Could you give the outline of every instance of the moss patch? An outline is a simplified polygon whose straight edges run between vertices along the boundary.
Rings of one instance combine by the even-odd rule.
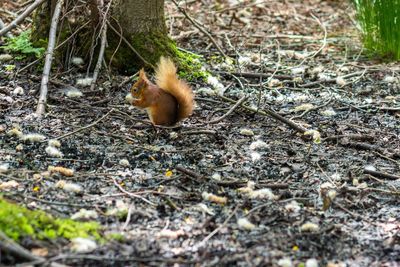
[[[114,54],[115,49],[108,49],[105,56],[109,59],[112,58],[112,64],[118,69],[123,72],[132,73],[143,67],[147,69],[152,69],[158,63],[160,56],[167,56],[173,58],[180,70],[179,75],[188,80],[192,80],[207,77],[207,73],[202,70],[202,64],[199,56],[193,53],[186,52],[179,50],[174,41],[168,37],[166,33],[162,31],[154,31],[150,33],[137,33],[126,39],[130,40],[130,43],[140,55],[144,59],[150,64],[145,64],[126,44],[122,43],[118,49],[117,53]],[[120,39],[116,36],[110,36],[109,38],[110,47],[117,47]]]
[[[29,236],[35,239],[53,239],[61,237],[68,239],[71,239],[77,237],[89,237],[91,236],[97,239],[101,239],[98,231],[100,227],[98,223],[94,222],[79,222],[68,219],[54,218],[50,215],[42,211],[32,211],[9,202],[0,197],[0,228],[6,235],[15,240],[18,240],[23,237]]]
[[[113,241],[116,241],[121,242],[125,241],[125,236],[121,233],[114,232],[106,234],[106,239]]]

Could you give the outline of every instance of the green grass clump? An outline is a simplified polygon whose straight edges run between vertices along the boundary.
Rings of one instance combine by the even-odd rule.
[[[16,53],[22,54],[24,56],[29,56],[33,55],[37,57],[38,59],[44,53],[45,49],[41,47],[34,47],[30,39],[31,34],[30,30],[22,32],[19,36],[18,36],[10,38],[7,39],[7,45],[1,47],[4,49],[11,52]]]
[[[357,17],[361,27],[364,46],[370,51],[383,57],[397,60],[400,59],[400,0],[353,0],[356,9]]]
[[[80,222],[67,219],[54,218],[50,215],[42,211],[32,211],[6,201],[0,197],[0,230],[4,232],[9,237],[17,241],[21,238],[29,236],[35,239],[53,239],[61,237],[68,239],[79,237],[93,237],[96,239],[101,239],[98,231],[100,228],[99,224],[95,222]]]

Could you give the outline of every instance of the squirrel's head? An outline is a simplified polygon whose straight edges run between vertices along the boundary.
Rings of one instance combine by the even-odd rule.
[[[146,75],[143,68],[139,72],[139,77],[135,84],[133,85],[131,89],[131,93],[134,98],[141,98],[144,92],[148,87],[150,82],[146,76]]]

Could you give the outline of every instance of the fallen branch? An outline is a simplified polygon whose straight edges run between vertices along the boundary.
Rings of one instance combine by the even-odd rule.
[[[108,112],[104,115],[104,116],[92,123],[88,125],[71,132],[55,138],[53,138],[59,140],[72,135],[84,130],[90,128],[94,126],[107,117],[114,109],[113,108]]]
[[[0,37],[4,35],[14,28],[22,21],[28,16],[41,4],[46,0],[37,0],[31,5],[20,15],[9,24],[2,29],[0,31]]]
[[[44,66],[41,84],[40,90],[40,94],[36,111],[36,114],[41,115],[45,112],[45,108],[47,100],[48,85],[49,77],[50,72],[52,63],[53,55],[55,44],[57,27],[61,10],[64,0],[58,0],[55,8],[51,23],[49,36],[48,47],[46,53],[45,65]]]
[[[199,180],[206,180],[207,178],[202,175],[197,173],[193,171],[183,167],[184,166],[176,166],[175,169],[180,172],[189,176],[195,178]]]
[[[182,135],[196,135],[201,134],[216,135],[217,133],[216,131],[212,130],[208,130],[200,129],[200,130],[184,131],[179,133]]]
[[[113,182],[117,187],[120,191],[131,197],[140,199],[148,204],[153,206],[157,206],[156,204],[137,194],[130,192],[129,192],[122,187],[115,179],[116,178],[112,177],[110,178],[114,181]]]
[[[34,255],[29,251],[15,242],[15,241],[8,237],[5,233],[0,230],[0,251],[5,251],[10,253],[23,259],[33,262],[32,265],[41,265],[47,262],[45,258]],[[55,267],[64,267],[67,265],[63,265],[54,262],[50,264],[50,266]]]
[[[336,78],[332,78],[323,80],[317,81],[315,81],[304,84],[299,84],[298,86],[302,88],[307,88],[324,83],[336,83]],[[364,69],[363,71],[359,71],[345,75],[341,76],[341,78],[345,79],[360,75],[360,76],[364,75],[367,71]],[[368,70],[369,73],[372,70]]]
[[[221,121],[231,114],[234,110],[246,100],[247,100],[247,96],[244,96],[236,102],[229,110],[229,111],[220,117],[219,118],[206,122],[209,124],[213,124],[217,123]]]
[[[364,174],[369,174],[375,177],[388,179],[391,180],[400,180],[400,176],[395,175],[386,173],[384,172],[376,171],[374,170],[364,169]]]
[[[2,19],[0,17],[0,30],[4,29],[5,27],[5,25]],[[8,32],[9,33],[5,33],[5,36],[9,38],[13,36]]]
[[[206,180],[211,180],[211,179],[207,177],[197,173],[182,166],[176,166],[175,169],[181,173],[196,179],[197,181]],[[238,188],[236,187],[241,187],[246,186],[248,181],[246,180],[221,181],[215,181],[213,180],[216,184],[220,186],[233,187]],[[266,188],[277,189],[285,189],[289,187],[289,185],[284,183],[265,183],[261,182],[257,184],[257,187],[261,188],[268,187]]]
[[[208,235],[199,243],[199,247],[203,246],[201,245],[206,245],[207,242],[216,234],[224,227],[226,226],[229,221],[236,213],[239,207],[240,206],[236,206],[235,208],[223,223]]]
[[[275,112],[270,109],[258,110],[249,106],[243,105],[243,104],[240,106],[247,110],[266,116],[269,116],[289,126],[299,133],[303,133],[307,131],[307,129],[303,127],[288,119],[287,119]],[[232,103],[236,103],[236,101],[230,98],[223,96],[219,95],[219,97],[223,99]]]
[[[339,135],[329,136],[325,138],[321,139],[324,141],[339,141],[339,139],[349,139],[363,141],[370,141],[374,140],[374,136],[370,135],[356,134],[349,134],[347,135]]]
[[[265,73],[260,73],[240,72],[230,72],[220,71],[216,73],[228,75],[227,74],[233,75],[238,77],[251,78],[269,78],[273,75]],[[287,75],[281,74],[283,75],[275,74],[274,73],[274,77],[278,79],[291,80],[294,78],[292,75]],[[276,71],[272,69],[266,69],[266,72],[274,72]],[[280,72],[284,71],[284,69],[283,69],[281,69],[275,72]]]

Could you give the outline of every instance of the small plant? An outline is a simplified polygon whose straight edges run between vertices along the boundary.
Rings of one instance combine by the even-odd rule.
[[[400,59],[400,0],[353,0],[357,14],[357,18],[360,24],[363,37],[363,42],[366,48],[372,52],[377,53],[385,57],[397,60]]]
[[[31,40],[30,42],[30,37],[31,31],[29,30],[24,32],[23,32],[18,36],[10,38],[8,38],[7,43],[8,44],[2,47],[2,48],[8,51],[16,53],[20,53],[25,56],[30,55],[34,55],[38,58],[44,53],[45,49],[40,47],[40,48],[35,47],[33,46]]]
[[[15,69],[16,65],[6,65],[4,66],[6,71],[9,72],[13,71]]]

